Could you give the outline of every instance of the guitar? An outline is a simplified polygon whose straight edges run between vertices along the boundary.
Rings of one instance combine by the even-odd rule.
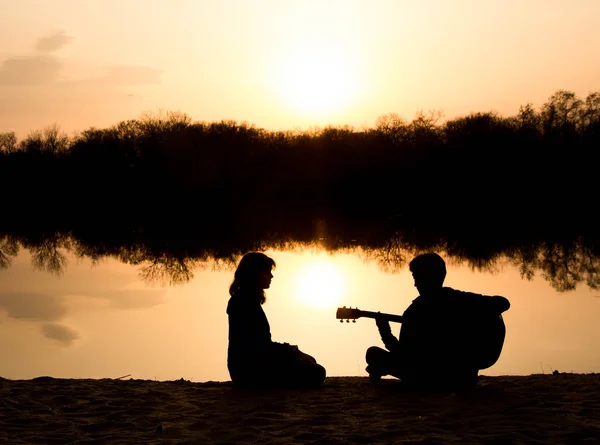
[[[402,316],[391,314],[374,312],[368,311],[364,311],[357,308],[348,308],[344,307],[338,308],[336,312],[336,319],[339,319],[342,324],[345,319],[348,323],[351,319],[354,322],[359,318],[363,317],[367,318],[371,318],[375,319],[378,315],[379,316],[388,321],[402,323]]]
[[[488,368],[495,364],[499,357],[502,350],[506,332],[505,325],[501,314],[496,314],[492,316],[482,317],[470,323],[467,341],[460,343],[464,352],[464,343],[468,343],[469,355],[475,357],[475,362],[479,370]],[[361,317],[374,319],[380,317],[388,321],[402,323],[403,316],[398,315],[368,311],[364,311],[357,308],[346,308],[345,306],[337,309],[336,314],[336,319],[339,319],[342,324],[344,320],[354,322]]]

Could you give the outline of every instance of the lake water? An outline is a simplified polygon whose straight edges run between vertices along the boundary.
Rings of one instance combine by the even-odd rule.
[[[60,276],[40,271],[32,266],[30,253],[23,248],[8,268],[0,272],[0,376],[12,379],[27,379],[44,375],[69,378],[115,378],[131,374],[132,378],[165,380],[182,378],[194,381],[229,380],[226,366],[228,289],[234,270],[225,266],[198,268],[190,281],[177,285],[152,285],[140,278],[140,267],[124,264],[115,259],[105,258],[95,265],[89,260],[79,260],[71,253],[66,253],[68,263]],[[374,321],[363,317],[355,323],[341,323],[335,319],[335,308],[345,305],[369,310],[401,314],[417,294],[407,267],[393,273],[384,271],[379,264],[356,252],[331,255],[311,247],[292,251],[269,251],[278,264],[264,308],[270,322],[273,340],[295,344],[312,355],[327,368],[329,376],[366,375],[364,353],[370,345],[382,346]],[[591,290],[583,284],[568,292],[557,292],[544,277],[536,276],[531,280],[522,279],[516,267],[500,262],[493,273],[473,270],[466,265],[448,261],[447,286],[490,295],[504,295],[513,305],[504,315],[507,333],[502,355],[494,366],[480,372],[485,375],[549,373],[556,369],[562,372],[600,372],[600,322],[600,291]],[[398,333],[400,324],[392,324],[393,332]]]

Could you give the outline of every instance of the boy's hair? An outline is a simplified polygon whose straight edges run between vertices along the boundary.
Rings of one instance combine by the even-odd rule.
[[[416,256],[409,264],[409,268],[413,275],[435,281],[442,285],[446,275],[446,265],[442,257],[435,253],[427,253]]]

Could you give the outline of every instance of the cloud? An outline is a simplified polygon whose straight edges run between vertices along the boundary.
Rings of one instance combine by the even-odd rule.
[[[80,338],[79,333],[73,329],[63,325],[54,323],[48,323],[41,326],[41,331],[45,337],[56,341],[66,346],[70,345],[76,340]]]
[[[0,63],[0,85],[40,85],[52,83],[58,81],[61,68],[62,68],[62,61],[56,57],[48,54],[65,46],[73,39],[66,35],[64,31],[59,31],[46,37],[40,38],[34,48],[42,55],[9,57]]]
[[[17,320],[35,326],[44,337],[67,347],[79,338],[79,332],[61,323],[69,316],[77,328],[78,310],[89,311],[101,307],[109,317],[123,310],[139,310],[148,309],[165,303],[167,288],[131,288],[138,278],[134,270],[113,270],[109,268],[82,268],[76,272],[68,274],[59,280],[47,273],[35,272],[25,258],[2,273],[4,278],[0,281],[0,320]],[[20,253],[30,255],[28,251],[24,250]]]
[[[15,57],[4,60],[0,65],[0,85],[35,85],[50,84],[59,80],[59,75],[62,64],[60,60],[52,56],[40,55],[42,56],[20,57]]]
[[[33,129],[37,129],[58,122],[69,130],[79,129],[93,125],[111,125],[115,116],[122,118],[140,112],[138,103],[141,91],[131,91],[132,88],[161,84],[163,72],[150,66],[138,65],[116,65],[98,68],[95,74],[77,78],[70,75],[70,60],[59,57],[52,52],[67,45],[71,38],[61,32],[39,40],[36,46],[37,50],[34,54],[23,54],[12,56],[0,61],[0,131],[15,131],[21,139]]]
[[[0,310],[4,309],[9,317],[15,319],[48,322],[58,321],[67,315],[67,309],[62,303],[62,297],[30,292],[0,292]],[[65,295],[79,295],[94,298],[100,298],[106,301],[115,309],[148,309],[164,303],[165,289],[141,289],[139,290],[111,290],[102,292],[89,291],[85,292],[66,292]]]
[[[141,289],[139,290],[114,290],[98,293],[88,294],[91,296],[99,297],[107,300],[110,302],[111,306],[117,309],[147,309],[165,303],[164,298],[166,291],[165,289]]]
[[[63,87],[71,88],[77,85],[90,88],[94,88],[101,84],[111,86],[124,86],[160,84],[162,71],[148,66],[126,65],[116,65],[107,68],[105,72],[93,77],[63,81],[60,76],[65,64],[63,60],[50,53],[67,45],[73,39],[61,31],[47,37],[41,38],[34,48],[43,54],[27,55],[9,57],[0,63],[0,86],[30,86],[45,85],[59,88],[58,92],[62,94]]]
[[[66,315],[67,311],[58,298],[48,295],[32,292],[18,292],[4,293],[0,293],[0,309],[4,309],[7,313],[8,317],[16,319],[46,321],[57,321]]]
[[[67,45],[72,39],[71,37],[66,35],[63,30],[57,32],[46,37],[40,38],[37,43],[35,47],[36,50],[43,53],[47,53],[55,51]]]
[[[69,346],[76,340],[80,338],[79,334],[76,330],[58,323],[62,319],[67,315],[67,309],[62,303],[62,297],[32,292],[0,292],[0,311],[5,310],[9,318],[33,322],[39,326],[44,337],[56,341],[65,346]],[[141,289],[139,290],[113,290],[85,292],[66,292],[65,296],[78,294],[85,297],[100,298],[107,302],[116,310],[147,309],[164,303],[165,289]]]

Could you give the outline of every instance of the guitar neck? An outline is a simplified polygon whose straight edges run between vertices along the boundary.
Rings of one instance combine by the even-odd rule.
[[[382,313],[369,311],[362,311],[361,309],[361,317],[371,318],[375,319],[379,316],[388,321],[401,323],[402,321],[402,316],[393,314]]]

